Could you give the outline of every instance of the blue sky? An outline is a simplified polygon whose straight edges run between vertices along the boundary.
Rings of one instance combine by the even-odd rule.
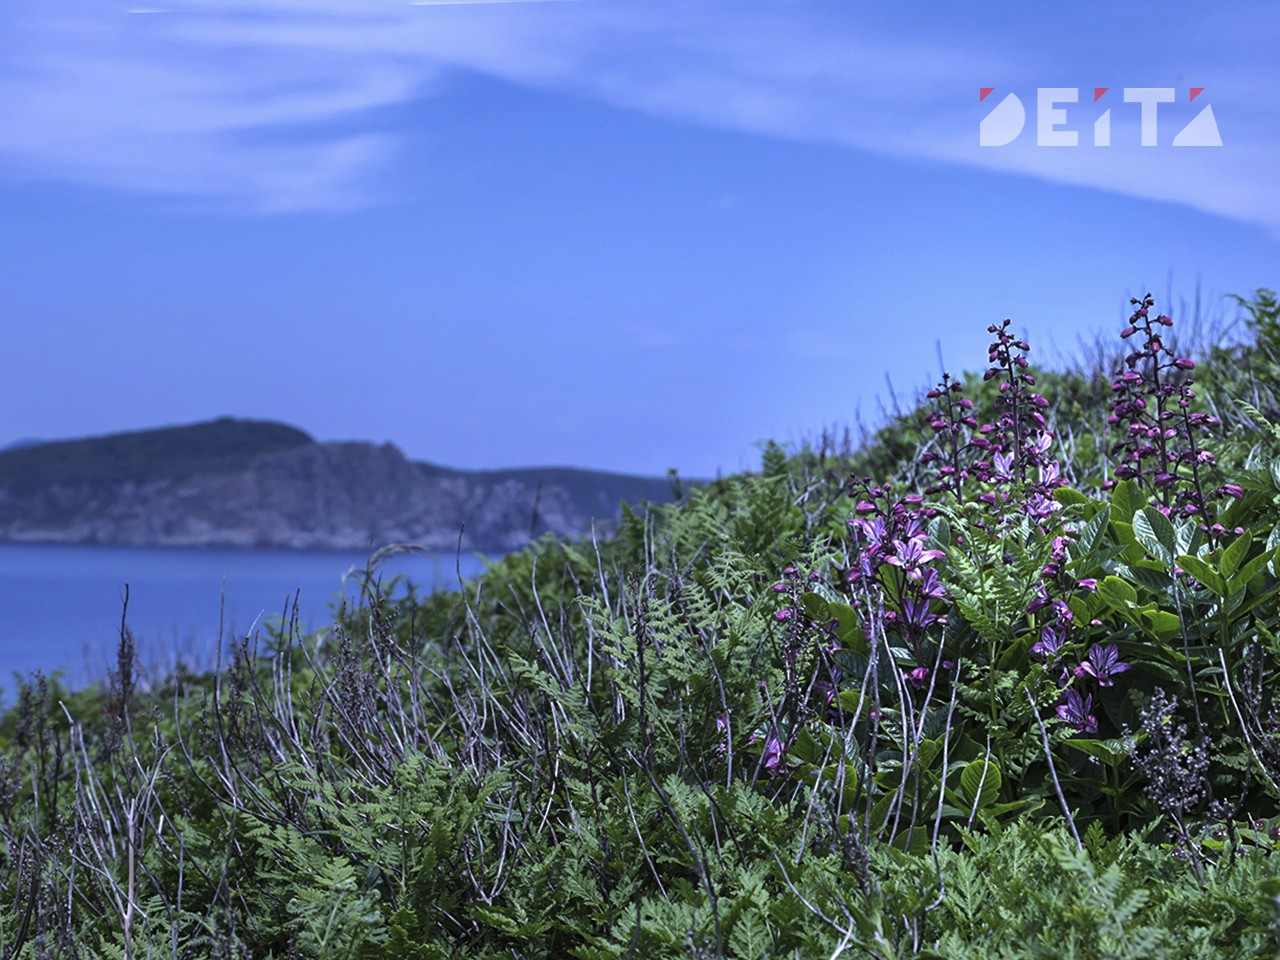
[[[1274,54],[1280,11],[1273,3],[1074,3],[1052,11],[1020,3],[589,0],[421,3],[348,0],[9,0],[0,9],[0,317],[0,441],[92,435],[230,415],[285,420],[323,439],[391,440],[415,458],[467,468],[560,464],[701,477],[755,467],[762,438],[797,442],[826,426],[876,420],[888,379],[906,397],[938,377],[938,346],[952,372],[983,363],[986,325],[1009,315],[1044,357],[1119,326],[1128,296],[1150,290],[1177,309],[1200,289],[1209,314],[1232,315],[1224,295],[1280,285],[1280,61]],[[1037,146],[1037,88],[1078,88],[1081,102],[1062,106],[1080,147]],[[1028,108],[1025,131],[1006,147],[979,146],[980,121],[1011,92]],[[1156,146],[1140,146],[1140,105],[1123,101],[1123,87],[1173,87],[1177,99],[1159,108]],[[1223,146],[1173,147],[1172,138],[1208,105]],[[1093,122],[1110,106],[1112,146],[1092,146]]]

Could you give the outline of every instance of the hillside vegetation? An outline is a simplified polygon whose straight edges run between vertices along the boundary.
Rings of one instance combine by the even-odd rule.
[[[922,403],[849,460],[828,449],[766,450],[761,471],[690,489],[677,503],[627,511],[613,536],[575,541],[547,538],[498,562],[459,594],[407,595],[369,570],[365,602],[314,636],[287,631],[239,643],[220,670],[139,690],[127,630],[113,677],[99,689],[71,695],[42,677],[24,683],[0,726],[0,957],[695,958],[1247,958],[1280,956],[1280,603],[1280,304],[1265,290],[1242,304],[1242,343],[1176,350],[1175,325],[1148,297],[1136,302],[1117,354],[1070,372],[1037,371],[1011,323],[993,324],[987,364],[972,375],[944,378]]]

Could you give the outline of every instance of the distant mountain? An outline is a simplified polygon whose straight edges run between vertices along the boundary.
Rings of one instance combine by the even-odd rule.
[[[621,502],[666,502],[673,496],[666,480],[559,467],[470,472],[410,461],[393,444],[318,443],[304,432],[284,424],[224,418],[206,423],[36,445],[0,452],[0,537],[1,541],[368,550],[399,541],[452,550],[465,526],[463,549],[498,552],[517,548],[544,532],[575,535],[617,519]]]
[[[37,438],[20,438],[0,448],[0,452],[16,450],[38,445],[47,442]]]

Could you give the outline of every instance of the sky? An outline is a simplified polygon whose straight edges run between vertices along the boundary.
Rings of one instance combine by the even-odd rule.
[[[905,404],[939,377],[984,364],[987,325],[1009,316],[1044,361],[1121,327],[1130,296],[1152,291],[1177,322],[1199,297],[1204,315],[1227,322],[1237,313],[1228,296],[1280,285],[1280,8],[1270,1],[1063,4],[766,0],[134,0],[4,0],[0,19],[0,443],[88,436],[231,416],[290,422],[322,440],[393,442],[413,458],[468,469],[552,465],[703,478],[758,467],[761,440],[800,444],[827,428],[877,423],[895,395]],[[1094,143],[1105,112],[1110,144]]]

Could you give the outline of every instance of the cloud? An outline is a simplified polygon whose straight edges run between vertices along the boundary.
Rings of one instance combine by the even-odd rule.
[[[385,111],[434,94],[442,77],[461,69],[516,84],[569,93],[668,119],[1033,177],[1180,204],[1280,231],[1280,189],[1271,173],[1277,148],[1277,83],[1268,42],[1280,15],[1258,0],[1211,17],[1186,3],[1183,16],[1144,17],[1141,11],[1089,0],[1050,30],[1011,4],[954,5],[831,8],[808,2],[609,0],[411,4],[405,0],[160,0],[143,8],[165,13],[139,16],[94,0],[61,0],[55,13],[44,0],[9,0],[0,27],[13,38],[0,59],[0,172],[168,194],[267,211],[350,206],[378,199],[376,184],[410,132],[387,123]],[[1036,149],[1029,134],[1010,148],[979,148],[977,86],[990,85],[1033,98],[1036,85],[1131,85],[1187,85],[1205,85],[1223,125],[1224,148],[1148,149],[1123,145],[1136,137],[1137,113],[1114,110],[1113,148]]]

